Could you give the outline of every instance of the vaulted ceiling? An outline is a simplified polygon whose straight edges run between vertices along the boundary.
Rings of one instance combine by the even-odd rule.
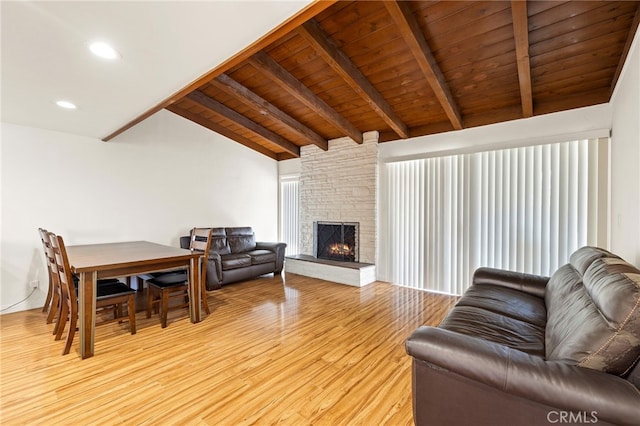
[[[347,136],[361,144],[363,132],[377,130],[383,142],[489,124],[608,102],[620,73],[640,18],[640,1],[331,1],[313,3],[276,32],[258,42],[152,109],[105,138],[110,139],[160,109],[164,108],[277,160],[299,157],[301,146],[313,144],[326,151],[329,139]]]

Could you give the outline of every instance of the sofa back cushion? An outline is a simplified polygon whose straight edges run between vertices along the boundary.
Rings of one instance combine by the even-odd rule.
[[[212,228],[212,238],[210,250],[210,253],[216,253],[222,255],[229,254],[231,251],[227,239],[226,235],[225,228]]]
[[[547,326],[545,332],[545,350],[547,360],[558,360],[585,367],[623,376],[629,373],[640,355],[640,271],[616,256],[604,250],[591,247],[583,247],[572,255],[569,264],[563,266],[552,276],[547,286],[545,301],[547,308]]]
[[[255,235],[251,227],[236,227],[234,228],[226,228],[226,235],[230,247],[231,253],[243,253],[249,251],[255,250],[256,244]]]

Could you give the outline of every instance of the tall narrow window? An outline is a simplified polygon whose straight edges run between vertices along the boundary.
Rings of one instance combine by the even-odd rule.
[[[299,176],[288,176],[281,178],[280,183],[280,241],[287,243],[287,247],[285,253],[287,255],[292,255],[299,254],[299,203],[298,199],[299,195]]]
[[[603,228],[597,224],[604,219],[602,206],[607,198],[602,195],[602,182],[598,182],[598,140],[595,139],[399,162],[387,164],[389,271],[391,281],[399,285],[452,294],[462,294],[470,282],[473,271],[480,266],[486,266],[544,275],[550,274],[567,261],[570,254],[582,245],[604,243],[598,233]]]

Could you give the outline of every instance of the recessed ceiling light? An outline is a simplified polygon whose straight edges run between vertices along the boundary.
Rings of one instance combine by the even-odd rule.
[[[55,103],[59,106],[59,107],[67,109],[75,109],[77,108],[76,105],[68,101],[62,100],[60,100]]]
[[[108,44],[104,42],[94,42],[89,45],[89,48],[93,54],[102,58],[113,60],[119,58],[120,54],[113,48]]]

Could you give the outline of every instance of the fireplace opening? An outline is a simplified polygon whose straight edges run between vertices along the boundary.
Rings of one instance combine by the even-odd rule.
[[[358,262],[358,238],[359,224],[356,222],[323,222],[319,221],[314,223],[314,257],[330,260],[353,262]]]

